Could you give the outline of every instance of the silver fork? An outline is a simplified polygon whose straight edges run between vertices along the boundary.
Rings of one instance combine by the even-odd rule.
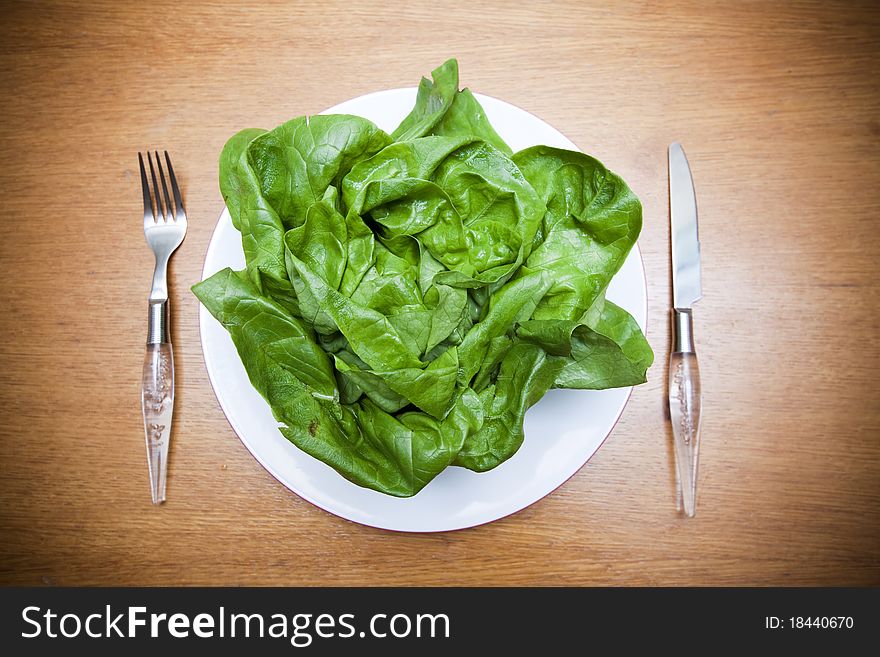
[[[165,501],[167,460],[174,401],[174,375],[173,356],[170,334],[167,279],[167,267],[170,257],[184,239],[187,227],[187,221],[177,181],[167,151],[164,151],[174,202],[172,206],[162,164],[157,151],[155,157],[162,189],[161,195],[152,156],[148,151],[148,161],[152,183],[152,194],[142,155],[138,154],[144,202],[144,231],[147,243],[155,255],[155,265],[149,303],[147,342],[142,384],[142,403],[152,500],[155,505]]]

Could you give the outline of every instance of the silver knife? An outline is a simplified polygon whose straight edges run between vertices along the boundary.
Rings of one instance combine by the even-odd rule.
[[[669,403],[682,504],[687,517],[695,516],[702,397],[699,368],[694,344],[692,306],[702,297],[701,282],[701,263],[696,200],[691,172],[684,151],[679,143],[673,142],[668,149],[673,306],[672,317],[672,345],[669,367]]]

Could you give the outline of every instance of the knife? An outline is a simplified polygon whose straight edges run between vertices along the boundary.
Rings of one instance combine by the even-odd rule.
[[[669,403],[682,505],[686,515],[692,518],[695,514],[702,398],[699,368],[694,343],[692,307],[702,296],[701,283],[701,262],[696,201],[692,176],[684,150],[678,142],[669,145],[668,155],[673,306],[672,315],[672,345],[669,367]]]

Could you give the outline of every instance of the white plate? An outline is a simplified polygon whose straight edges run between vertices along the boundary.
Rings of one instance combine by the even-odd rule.
[[[413,498],[399,499],[353,485],[325,464],[305,454],[283,438],[266,402],[252,387],[227,331],[201,306],[200,313],[201,340],[208,374],[223,411],[244,445],[271,474],[293,492],[326,511],[355,522],[389,530],[424,532],[455,530],[490,522],[521,510],[553,491],[582,467],[611,432],[631,393],[631,388],[596,391],[552,390],[526,414],[524,444],[513,457],[490,472],[480,474],[450,466]],[[525,111],[500,100],[476,94],[493,126],[514,151],[539,144],[577,150],[576,146],[553,127]],[[325,113],[347,113],[365,117],[390,132],[414,106],[415,88],[382,91],[353,99],[329,109]],[[640,253],[636,245],[608,289],[607,297],[629,311],[644,329],[647,312],[646,283]],[[225,267],[240,269],[245,265],[239,236],[224,208],[207,250],[203,278]]]

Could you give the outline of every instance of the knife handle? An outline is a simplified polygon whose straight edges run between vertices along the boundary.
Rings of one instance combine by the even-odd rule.
[[[153,504],[159,504],[165,501],[167,461],[174,400],[174,371],[172,346],[168,338],[168,328],[167,323],[168,313],[167,302],[150,303],[148,340],[143,368],[142,393],[142,404],[150,481]]]
[[[702,394],[699,368],[693,340],[693,323],[691,310],[673,310],[673,345],[669,366],[669,401],[676,459],[684,509],[687,517],[693,517],[695,513],[699,450]]]

